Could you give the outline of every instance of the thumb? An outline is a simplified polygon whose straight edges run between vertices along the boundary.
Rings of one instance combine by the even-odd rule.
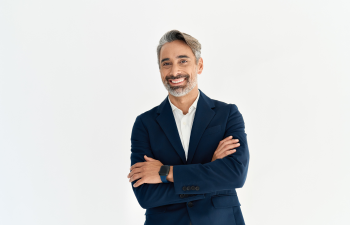
[[[155,159],[149,157],[145,155],[144,154],[144,159],[145,157],[146,161],[155,161]]]

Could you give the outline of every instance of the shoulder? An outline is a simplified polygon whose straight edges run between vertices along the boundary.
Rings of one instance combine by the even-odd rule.
[[[159,106],[156,106],[140,114],[136,117],[136,120],[147,121],[149,121],[151,119],[155,119],[157,114],[157,111]]]
[[[213,102],[215,106],[216,110],[220,110],[220,111],[222,110],[226,111],[230,114],[234,113],[238,111],[238,108],[236,104],[231,103],[227,103],[219,100],[213,99],[211,99]]]

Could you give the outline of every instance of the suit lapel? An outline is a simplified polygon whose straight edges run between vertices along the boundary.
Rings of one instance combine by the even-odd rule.
[[[200,94],[200,96],[198,100],[197,106],[193,123],[191,133],[188,152],[187,164],[190,164],[196,151],[199,141],[203,133],[215,114],[215,111],[211,109],[215,106],[213,102],[210,98],[208,98],[199,88]]]
[[[164,101],[159,105],[157,112],[158,113],[160,114],[156,119],[158,123],[159,124],[166,135],[168,139],[176,151],[179,155],[183,163],[186,164],[186,158],[179,134],[174,116],[169,102],[168,97],[166,97]]]
[[[184,164],[190,164],[192,160],[194,155],[200,139],[204,131],[215,114],[215,111],[211,109],[215,106],[212,100],[208,97],[199,89],[200,93],[200,96],[197,103],[197,106],[193,123],[191,133],[188,152],[188,158],[186,163],[186,158],[185,154],[177,128],[175,119],[167,96],[164,100],[159,106],[157,112],[159,115],[156,119],[158,123],[161,127],[167,137],[174,148],[179,155],[181,159]]]

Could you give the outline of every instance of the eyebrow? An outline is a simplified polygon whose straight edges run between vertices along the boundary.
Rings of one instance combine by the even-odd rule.
[[[191,58],[186,55],[180,55],[175,58]],[[161,60],[161,64],[163,61],[171,60],[169,58],[165,58]]]

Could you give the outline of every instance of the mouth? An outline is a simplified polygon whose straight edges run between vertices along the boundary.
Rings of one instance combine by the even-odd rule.
[[[183,84],[183,82],[184,84],[187,78],[185,77],[181,77],[183,78],[175,79],[169,79],[168,82],[173,86],[178,86]]]

